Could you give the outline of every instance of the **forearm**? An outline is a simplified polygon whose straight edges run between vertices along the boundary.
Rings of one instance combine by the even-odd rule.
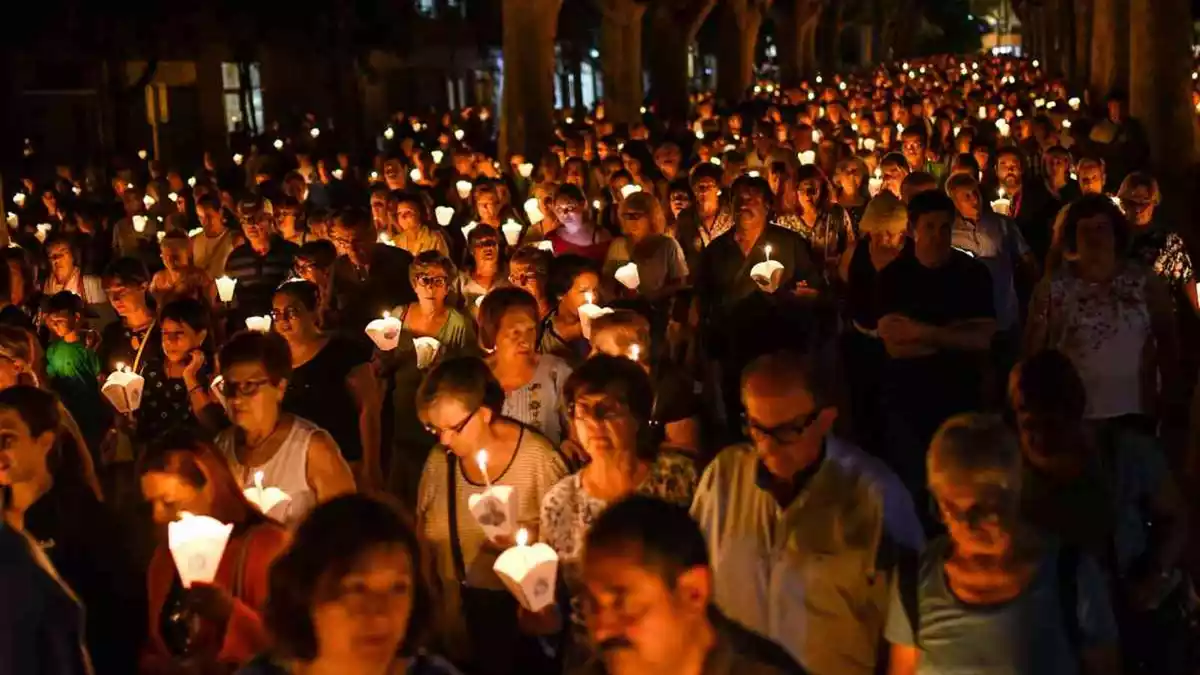
[[[995,322],[991,320],[971,320],[952,323],[946,326],[932,327],[925,341],[929,346],[939,349],[965,351],[986,351],[990,349],[992,338],[995,332]]]
[[[363,474],[365,479],[377,485],[381,479],[380,451],[381,433],[380,416],[377,406],[368,406],[360,411],[359,420],[359,429],[362,452]]]

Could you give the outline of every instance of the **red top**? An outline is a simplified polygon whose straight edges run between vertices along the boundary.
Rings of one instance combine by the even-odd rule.
[[[578,245],[563,239],[560,234],[561,229],[557,229],[546,235],[545,239],[552,243],[554,255],[572,254],[579,255],[592,260],[603,266],[612,238],[586,245]]]
[[[288,544],[289,536],[282,527],[272,524],[258,525],[245,533],[231,535],[212,585],[225,589],[233,594],[241,564],[241,588],[234,598],[233,609],[222,635],[215,635],[216,627],[208,624],[201,629],[201,641],[205,638],[221,642],[215,657],[219,663],[242,666],[269,646],[269,640],[259,614],[267,598],[269,566]],[[173,658],[160,633],[160,616],[176,577],[176,568],[168,547],[161,543],[155,551],[147,575],[149,619],[147,642],[143,648],[140,670],[142,675],[176,672],[170,665]]]

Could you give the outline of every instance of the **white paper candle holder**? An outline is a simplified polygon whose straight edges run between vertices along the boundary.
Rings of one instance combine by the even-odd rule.
[[[751,278],[758,283],[764,285],[771,285],[777,283],[779,279],[775,275],[781,275],[784,269],[784,265],[775,260],[767,260],[753,266],[751,270]]]
[[[520,535],[526,533],[522,529],[518,535],[518,545],[508,549],[501,554],[493,565],[493,569],[523,608],[531,612],[539,612],[554,603],[558,562],[558,556],[551,547],[543,543],[537,543],[531,546],[525,544]]]
[[[139,409],[145,383],[144,378],[123,364],[118,363],[116,369],[107,377],[102,389],[102,393],[112,404],[117,411],[122,414],[130,414]]]
[[[380,351],[392,351],[398,346],[402,325],[400,320],[385,312],[382,318],[371,321],[366,327],[365,332]]]
[[[617,281],[630,290],[635,291],[639,288],[640,284],[639,272],[637,264],[633,262],[628,262],[617,269],[614,275]]]
[[[207,516],[197,516],[187,512],[181,512],[179,520],[168,524],[168,545],[184,588],[190,588],[195,582],[211,584],[215,578],[224,552],[233,528],[233,524],[223,524],[215,519]]]
[[[494,540],[513,537],[517,530],[517,497],[513,486],[494,485],[487,488],[480,494],[472,495],[468,498],[468,506],[474,518],[489,539]]]
[[[412,339],[417,358],[417,368],[423,370],[428,368],[437,358],[441,345],[439,341],[431,337],[420,337]]]

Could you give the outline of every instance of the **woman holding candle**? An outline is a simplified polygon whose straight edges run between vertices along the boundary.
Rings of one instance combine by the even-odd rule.
[[[380,420],[381,393],[371,363],[370,344],[322,330],[317,324],[318,288],[307,281],[293,281],[285,284],[276,291],[271,314],[273,329],[286,340],[291,357],[292,371],[283,402],[283,410],[311,422],[328,432],[364,487],[379,486],[382,481],[380,454],[381,431]]]
[[[800,207],[795,216],[779,219],[778,224],[802,235],[809,243],[818,259],[824,260],[829,267],[835,267],[838,259],[854,239],[854,232],[850,218],[844,208],[835,202],[828,182],[821,170],[814,165],[804,165],[797,170],[796,181]]]
[[[566,362],[554,355],[538,353],[536,304],[528,294],[518,289],[500,289],[485,297],[479,312],[480,344],[487,353],[486,363],[504,392],[502,413],[508,417],[529,425],[557,444],[564,438],[560,404],[562,388],[571,369]]]
[[[541,321],[538,351],[545,354],[551,354],[575,364],[585,358],[589,350],[583,331],[579,310],[582,305],[600,303],[600,276],[598,267],[589,259],[573,255],[564,255],[552,260],[548,291],[555,310]]]
[[[622,266],[630,262],[636,263],[639,282],[636,288],[627,290],[653,302],[664,299],[683,287],[687,280],[688,270],[683,252],[676,240],[665,234],[666,218],[660,203],[652,193],[640,192],[632,195],[619,205],[619,214],[624,235],[612,241],[605,264],[605,277],[609,278]]]
[[[551,242],[555,256],[570,253],[580,255],[602,264],[613,236],[608,231],[596,226],[590,215],[591,210],[582,191],[574,185],[564,185],[557,190],[554,196],[553,205],[554,212],[560,227],[546,235],[546,240]]]
[[[494,289],[508,285],[501,254],[501,241],[499,231],[492,226],[481,224],[472,230],[467,237],[467,253],[465,257],[463,269],[457,277],[455,292],[460,304],[459,309],[464,310],[474,316],[478,311],[477,302]]]
[[[199,668],[199,672],[219,672],[211,669],[232,669],[244,664],[270,644],[260,613],[267,597],[269,567],[287,544],[286,531],[249,502],[219,451],[207,442],[185,434],[171,434],[156,441],[137,465],[142,494],[149,506],[160,537],[147,573],[149,629],[139,671],[144,675],[173,675],[188,665]],[[179,518],[182,512],[209,517],[234,526],[212,583],[183,588],[166,538],[166,526]]]
[[[468,316],[446,303],[454,280],[458,276],[452,261],[436,251],[426,251],[416,257],[409,269],[409,278],[417,296],[417,301],[394,309],[392,314],[398,317],[411,337],[433,337],[440,343],[442,354],[452,354],[461,350],[473,350],[476,344],[473,323]]]
[[[578,603],[582,591],[579,567],[583,541],[589,526],[607,505],[631,494],[652,495],[683,506],[690,506],[698,476],[692,461],[683,455],[659,451],[656,431],[651,424],[656,399],[650,379],[637,363],[623,356],[598,355],[590,359],[571,375],[566,385],[565,394],[576,436],[589,461],[580,471],[561,480],[547,492],[541,503],[540,539],[556,551],[571,600],[572,634],[575,638],[566,665],[586,660],[588,650]]]
[[[282,404],[292,371],[290,351],[284,338],[272,333],[243,332],[233,336],[221,349],[220,360],[226,404],[233,426],[217,436],[216,444],[229,462],[239,484],[245,489],[253,485],[255,472],[263,472],[266,485],[280,488],[292,498],[276,509],[278,520],[288,525],[298,522],[314,505],[355,489],[352,472],[331,436],[314,424],[284,411]]]
[[[385,673],[391,675],[460,675],[451,663],[422,649],[433,639],[438,599],[431,575],[430,552],[408,516],[398,507],[384,500],[349,494],[318,507],[298,528],[291,544],[273,565],[264,621],[275,641],[270,652],[240,671],[238,675],[313,675],[323,673]],[[367,599],[378,601],[368,606]]]
[[[434,547],[436,573],[444,592],[440,611],[445,623],[442,634],[456,663],[473,666],[476,673],[522,672],[514,669],[520,644],[516,626],[517,604],[492,570],[496,557],[511,545],[518,528],[526,528],[534,541],[538,538],[539,507],[546,492],[567,474],[566,465],[550,441],[536,431],[500,414],[505,402],[505,393],[482,360],[473,358],[459,358],[440,363],[426,377],[417,396],[417,409],[439,443],[429,454],[421,477],[417,507],[419,529]],[[490,523],[513,534],[498,541],[489,539],[471,509],[470,498],[502,486],[511,489],[516,509],[516,523]],[[485,301],[485,308],[494,297],[505,291],[497,291]]]

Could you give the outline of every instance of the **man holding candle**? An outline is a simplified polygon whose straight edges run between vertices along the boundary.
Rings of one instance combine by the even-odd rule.
[[[995,161],[997,178],[1006,198],[1010,200],[1009,215],[1016,223],[1032,250],[1036,260],[1044,261],[1050,246],[1052,231],[1052,224],[1061,205],[1048,191],[1043,180],[1025,180],[1025,160],[1020,150],[1007,146],[997,151]]]
[[[347,209],[337,216],[331,231],[331,239],[340,257],[334,264],[331,295],[341,318],[342,328],[354,332],[361,331],[367,323],[379,317],[382,312],[414,301],[416,297],[409,279],[409,268],[413,259],[412,255],[403,249],[378,243],[370,215],[361,209]]]
[[[245,243],[233,250],[227,259],[224,274],[237,281],[234,298],[236,309],[230,318],[230,325],[236,329],[242,327],[245,317],[267,315],[271,309],[271,301],[274,291],[290,274],[296,252],[298,247],[277,234],[274,215],[267,210],[261,197],[252,196],[242,200],[238,206],[238,212],[246,239]]]

